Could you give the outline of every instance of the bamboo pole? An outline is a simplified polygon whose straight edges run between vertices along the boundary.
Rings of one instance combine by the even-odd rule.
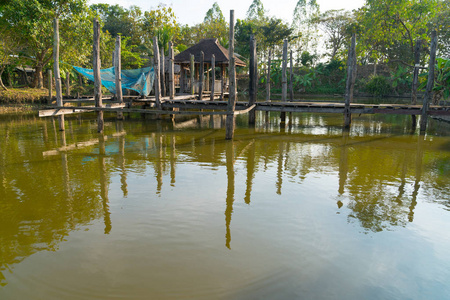
[[[269,102],[270,102],[271,92],[270,93],[271,84],[270,86],[271,66],[271,49],[269,49],[268,60],[267,71],[266,88],[266,101]]]
[[[290,54],[290,79],[289,83],[290,97],[290,101],[293,102],[294,100],[294,92],[293,83],[294,79],[293,66],[293,52],[291,49]]]
[[[93,26],[94,32],[93,55],[93,65],[94,85],[94,89],[95,107],[102,107],[102,100],[101,81],[100,68],[101,70],[100,51],[100,27],[98,19],[94,18]],[[98,117],[98,133],[102,133],[104,128],[103,111],[97,111]]]
[[[202,50],[200,53],[200,60],[199,77],[199,100],[202,100],[203,92],[204,71],[204,53]]]
[[[420,134],[422,135],[425,133],[427,125],[428,113],[429,104],[432,93],[432,89],[434,85],[435,67],[436,54],[437,42],[437,37],[436,32],[437,31],[433,30],[431,35],[430,54],[429,66],[427,86],[426,87],[423,103],[421,114],[420,129]]]
[[[413,78],[411,95],[412,95],[411,102],[412,106],[417,104],[417,95],[418,83],[418,79],[420,64],[420,56],[421,40],[417,38],[414,51],[414,67]],[[417,125],[417,119],[416,115],[412,115],[412,128],[415,129]]]
[[[61,84],[61,78],[59,64],[59,44],[60,40],[59,35],[59,22],[56,17],[53,22],[54,36],[53,54],[54,64],[55,87],[56,95],[56,106],[63,106],[63,102]],[[59,124],[59,130],[64,132],[65,128],[64,115],[58,116]]]
[[[234,112],[235,108],[236,94],[236,78],[235,69],[234,46],[234,10],[230,10],[230,15],[229,46],[229,91],[229,96],[227,108],[226,129],[226,139],[228,140],[233,139],[234,134],[235,120]]]
[[[170,99],[174,99],[175,92],[174,79],[174,58],[173,43],[171,42],[169,42],[169,93]]]
[[[156,78],[155,79],[155,96],[156,106],[159,111],[161,108],[161,92],[160,71],[160,60],[159,53],[158,40],[156,36],[153,39],[154,54],[155,74]]]
[[[212,73],[211,84],[211,91],[210,100],[212,101],[214,100],[215,92],[215,56],[216,55],[212,54],[211,61],[211,69]]]
[[[116,38],[115,47],[114,64],[115,76],[116,94],[116,98],[119,103],[123,103],[123,98],[121,82],[122,82],[121,73],[121,37],[119,34]],[[117,112],[117,118],[119,119],[123,119],[123,113],[124,112],[121,111]]]
[[[195,90],[194,89],[194,73],[195,65],[194,56],[195,55],[191,54],[190,59],[190,73],[191,91],[191,95],[194,95]]]
[[[249,106],[251,106],[256,103],[257,89],[257,82],[258,78],[257,69],[256,43],[256,40],[254,36],[255,35],[251,35],[250,40],[250,51],[249,74]],[[249,112],[249,124],[255,124],[256,114],[255,110],[253,110]]]
[[[52,96],[53,98],[52,93],[52,71],[50,68],[48,71],[48,93],[49,91],[48,100],[48,101],[49,106],[52,102]]]
[[[356,34],[354,33],[351,39],[351,46],[349,50],[347,66],[347,75],[346,90],[345,97],[344,120],[344,127],[348,129],[350,127],[351,121],[350,104],[353,98],[353,90],[356,77]]]

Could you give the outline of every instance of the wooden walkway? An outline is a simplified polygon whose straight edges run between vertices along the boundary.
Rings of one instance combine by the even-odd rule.
[[[39,111],[39,116],[44,117],[80,113],[91,111],[102,111],[130,113],[144,113],[164,115],[171,115],[175,114],[188,115],[226,115],[228,102],[217,100],[212,101],[198,100],[194,100],[192,95],[181,95],[172,100],[167,97],[162,98],[161,105],[163,110],[156,110],[154,97],[142,99],[132,99],[128,102],[124,103],[105,102],[102,107],[96,107],[92,105],[76,106],[50,107]],[[281,112],[336,113],[340,114],[344,113],[345,103],[323,102],[305,102],[301,101],[291,102],[281,102],[275,101],[267,102],[258,102],[250,107],[247,102],[237,101],[235,115],[246,113],[253,109],[257,111],[276,112]],[[350,114],[387,114],[420,115],[421,113],[422,105],[388,104],[365,104],[351,103],[350,108]],[[428,115],[450,115],[450,106],[430,106],[428,110]],[[64,102],[71,105],[75,103],[93,103],[92,99],[76,99],[74,100],[65,100]]]

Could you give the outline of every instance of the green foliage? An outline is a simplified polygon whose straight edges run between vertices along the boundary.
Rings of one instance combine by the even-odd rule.
[[[406,67],[398,66],[396,71],[395,72],[391,72],[391,85],[395,93],[397,94],[408,91],[411,89],[412,82],[412,78],[411,73]]]
[[[392,88],[387,78],[383,76],[379,75],[371,76],[365,87],[365,91],[370,94],[380,97],[389,94],[392,90]]]
[[[432,88],[433,94],[433,103],[437,105],[441,98],[448,99],[450,96],[450,59],[446,59],[441,57],[436,58],[435,73],[435,79],[433,89]],[[421,84],[418,88],[424,90],[427,84],[428,72],[423,72],[425,73],[420,74],[423,80],[421,80]]]

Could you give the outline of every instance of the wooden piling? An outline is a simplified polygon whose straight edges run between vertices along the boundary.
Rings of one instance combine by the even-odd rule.
[[[100,72],[101,68],[100,53],[100,27],[98,19],[94,17],[93,26],[94,35],[93,52],[93,65],[94,85],[94,89],[95,107],[102,107],[102,100],[101,81],[101,77]],[[103,111],[97,111],[98,117],[98,133],[102,133],[104,128]]]
[[[52,103],[52,73],[51,69],[49,69],[48,72],[48,93],[49,91],[48,98],[48,104],[51,105]]]
[[[290,101],[293,102],[294,100],[294,91],[293,84],[294,80],[293,65],[293,52],[291,49],[290,54],[290,76],[289,85],[290,97]]]
[[[417,38],[414,51],[414,67],[413,78],[411,96],[411,104],[416,106],[417,102],[418,79],[418,78],[420,67],[420,56],[421,40]],[[417,125],[417,119],[416,115],[412,115],[412,128],[415,129]]]
[[[271,86],[270,84],[271,68],[271,49],[269,49],[268,59],[267,70],[266,87],[266,101],[270,102],[270,96],[271,98],[270,90]]]
[[[191,95],[194,95],[195,90],[194,77],[194,73],[195,65],[194,56],[192,53],[190,56],[190,81]]]
[[[210,73],[208,64],[206,64],[206,73],[205,88],[206,91],[210,91]]]
[[[60,40],[59,35],[59,22],[56,17],[53,22],[54,36],[53,54],[54,64],[55,87],[56,97],[56,105],[60,107],[63,106],[63,101],[61,84],[61,80],[59,64],[59,44]],[[58,116],[59,124],[59,130],[64,132],[65,128],[64,119],[64,115]]]
[[[256,44],[256,40],[254,36],[255,35],[251,35],[250,40],[250,50],[249,73],[249,107],[256,103],[257,89],[257,82],[258,78],[257,69]],[[248,119],[249,124],[255,124],[256,114],[255,108],[249,112],[249,121]]]
[[[174,58],[173,43],[171,42],[169,42],[169,95],[170,99],[174,99],[175,92],[174,79]]]
[[[224,98],[225,89],[226,83],[225,72],[225,68],[223,64],[221,64],[221,89],[220,100],[223,100]]]
[[[70,97],[70,72],[68,71],[66,71],[66,96],[69,97]]]
[[[166,96],[166,92],[165,73],[165,59],[164,48],[165,47],[161,48],[160,63],[160,71],[161,89],[161,93],[162,97],[164,97]]]
[[[283,51],[282,70],[282,102],[286,102],[287,98],[287,55],[288,49],[287,51],[288,43],[286,38],[284,41],[283,47]],[[281,112],[280,115],[281,123],[285,123],[286,116],[286,112]]]
[[[226,129],[226,136],[225,138],[229,140],[233,139],[234,133],[235,121],[234,110],[235,112],[236,90],[236,77],[235,70],[234,47],[234,10],[230,10],[229,48],[229,96],[227,108]]]
[[[428,115],[428,111],[430,99],[432,95],[432,89],[434,85],[435,67],[436,56],[437,42],[437,37],[436,32],[434,29],[431,34],[430,54],[429,67],[428,75],[428,79],[425,92],[421,114],[420,129],[420,134],[423,135],[426,131]]]
[[[211,61],[211,69],[212,73],[211,84],[211,91],[210,100],[212,101],[214,100],[215,92],[215,56],[216,55],[212,54]]]
[[[347,76],[346,87],[345,98],[344,119],[344,127],[349,129],[351,122],[350,103],[352,102],[353,96],[353,92],[356,74],[356,35],[354,32],[351,39],[351,46],[349,50],[348,56],[347,67]]]
[[[123,103],[123,96],[121,82],[122,81],[121,74],[121,37],[119,34],[116,38],[115,47],[114,63],[115,77],[116,95],[116,99],[119,103]],[[121,111],[117,112],[117,119],[123,119],[123,113],[124,112]]]
[[[153,37],[154,57],[155,78],[155,96],[156,106],[159,111],[161,108],[161,96],[160,67],[160,61],[159,52],[158,41],[157,36]]]
[[[202,100],[203,92],[204,71],[204,53],[202,50],[200,53],[200,58],[199,75],[199,100]]]

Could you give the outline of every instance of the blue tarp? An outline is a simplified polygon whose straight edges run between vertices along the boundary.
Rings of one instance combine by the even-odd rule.
[[[128,70],[122,70],[122,90],[126,89],[133,90],[137,92],[143,96],[148,96],[152,90],[154,79],[154,69],[150,67],[138,69]],[[109,68],[100,70],[102,85],[114,94],[116,93],[115,80],[115,74],[114,67]],[[74,69],[82,75],[89,79],[94,82],[93,69],[87,69],[79,67],[74,66]]]

